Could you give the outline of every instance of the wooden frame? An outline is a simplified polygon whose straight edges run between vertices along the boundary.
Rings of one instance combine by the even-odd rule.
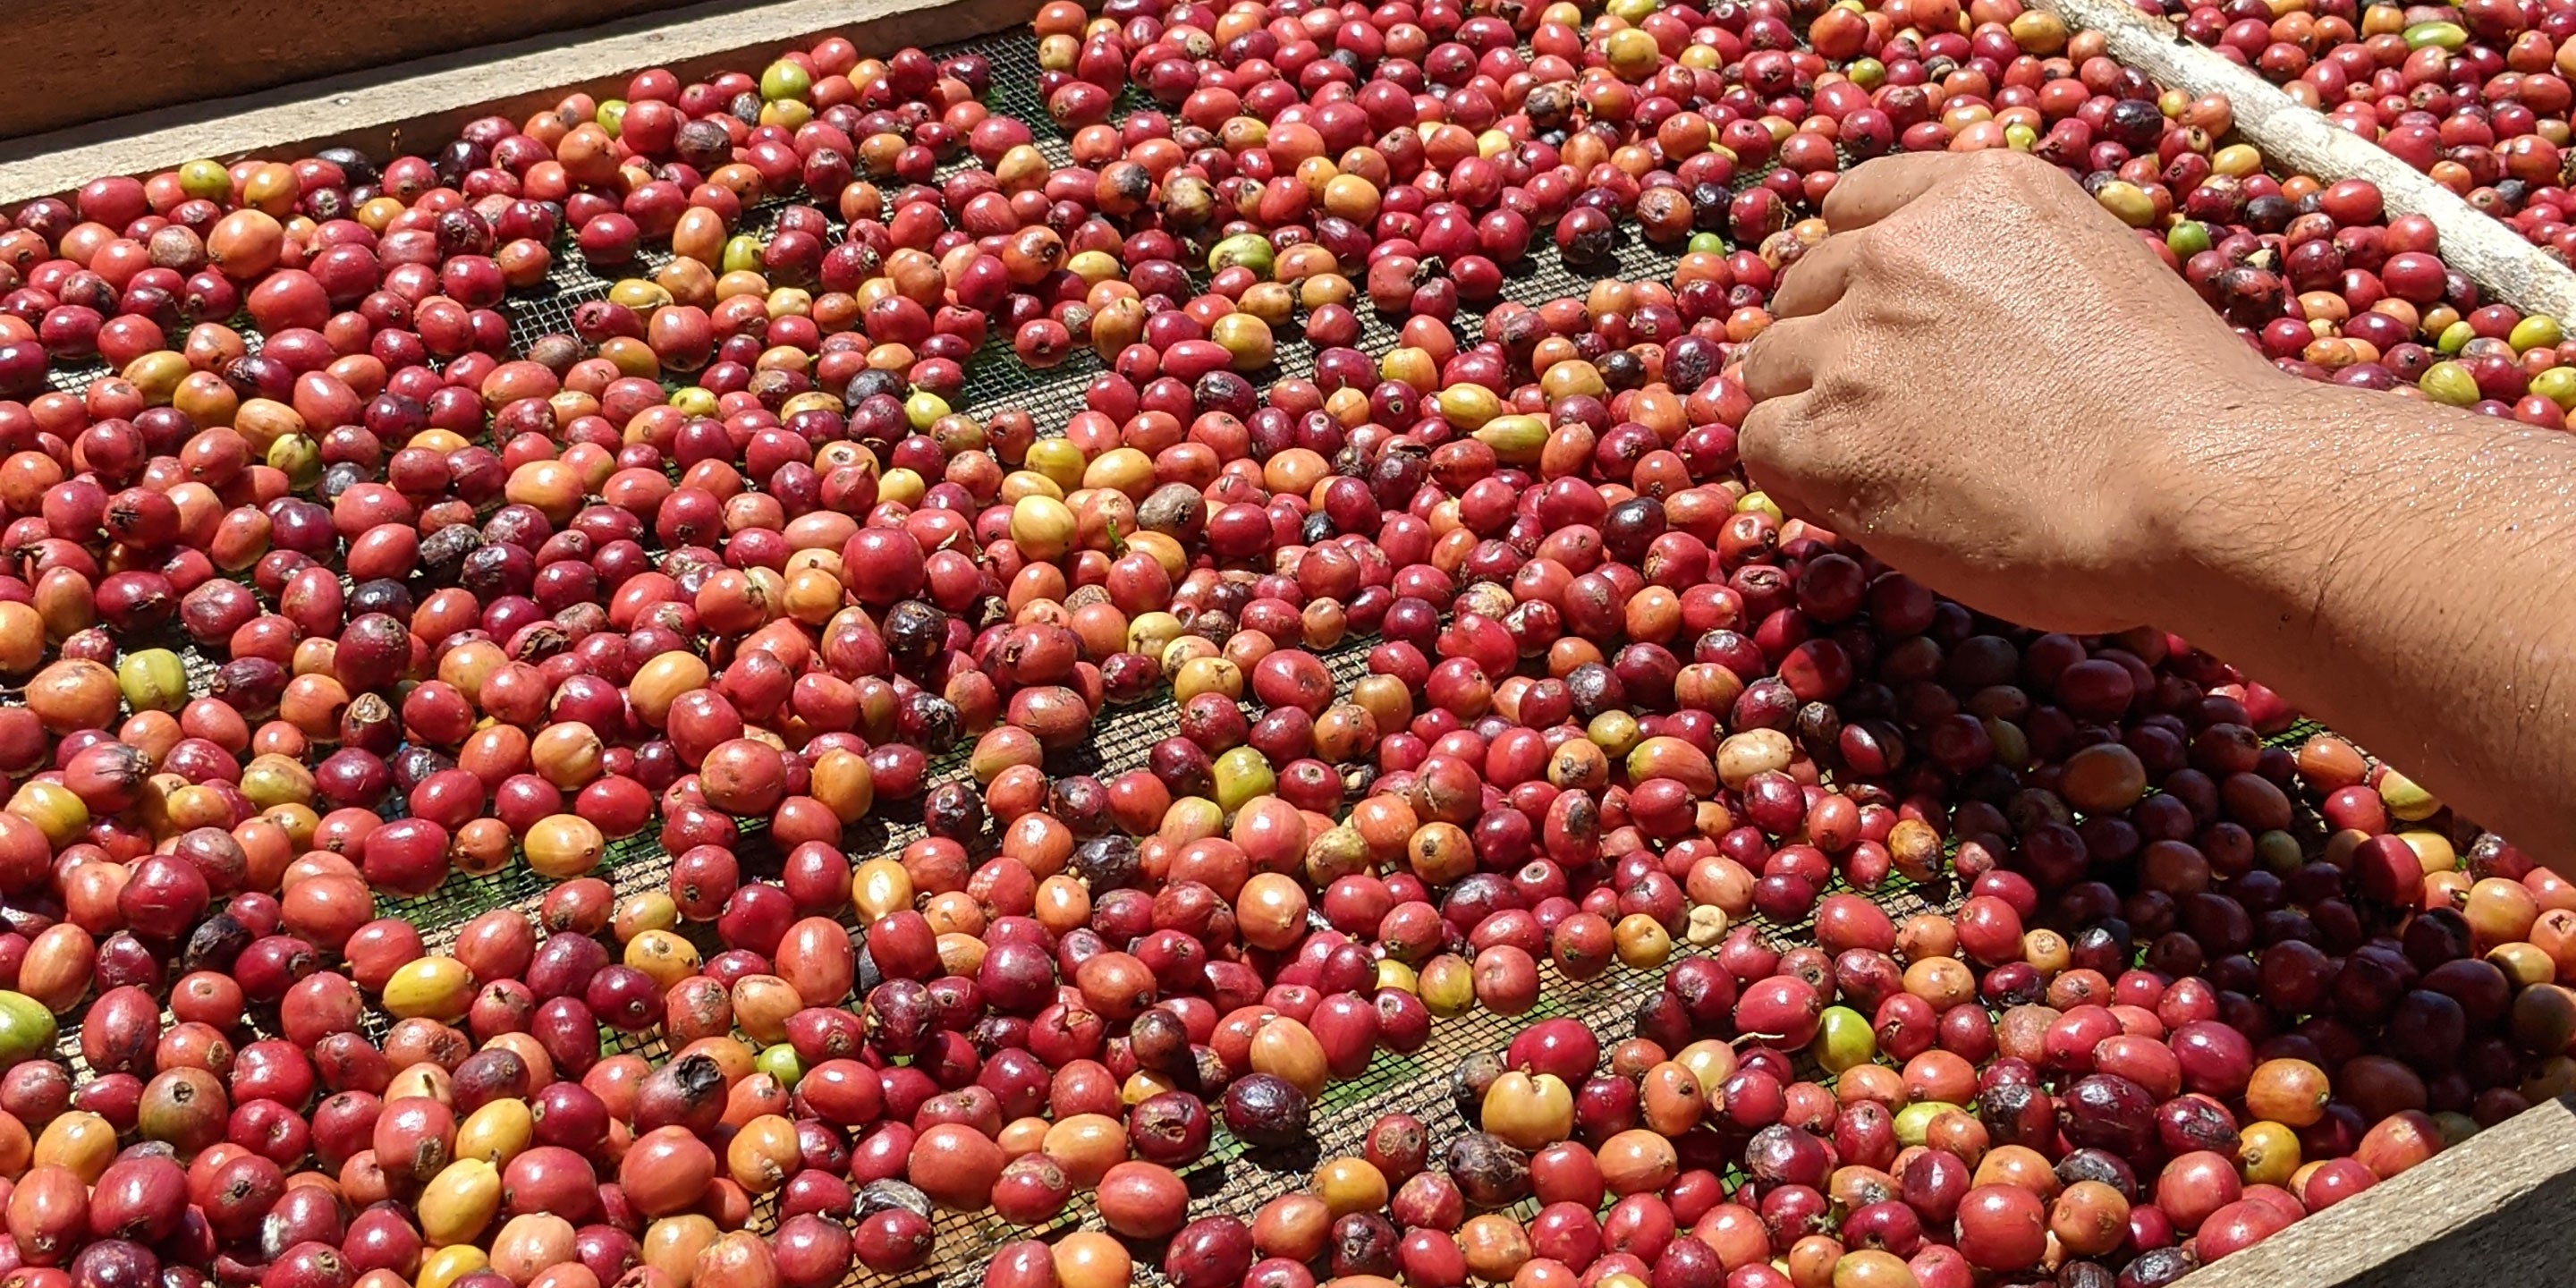
[[[265,90],[300,80],[360,71],[471,47],[563,31],[676,7],[686,0],[351,0],[320,4],[304,0],[229,0],[212,13],[181,10],[161,0],[16,0],[9,24],[14,47],[65,55],[16,60],[0,83],[0,137],[19,137],[162,108]]]
[[[576,89],[613,90],[644,67],[670,66],[685,75],[721,66],[755,70],[788,43],[838,31],[868,54],[983,36],[1026,20],[1037,0],[772,0],[761,4],[713,3],[576,32],[431,57],[391,68],[0,143],[0,206],[65,192],[96,175],[147,173],[199,156],[292,155],[332,142],[388,151],[399,138],[419,146],[482,114],[522,116]],[[2545,1102],[2422,1165],[2184,1281],[2191,1288],[2518,1288],[2563,1280],[2576,1225],[2576,1096]],[[2114,54],[2166,82],[2199,92],[2223,87],[2237,103],[2240,129],[2273,153],[2329,179],[2361,173],[2381,182],[2393,211],[2420,210],[2442,223],[2446,252],[2479,246],[2467,271],[2523,307],[2576,315],[2576,276],[2491,222],[2362,141],[2343,137],[2266,85],[2113,0],[2036,0],[2077,24],[2107,31]],[[518,0],[551,13],[553,0]]]
[[[826,33],[840,33],[869,50],[947,43],[1000,31],[1029,19],[1038,0],[769,0],[765,3],[714,0],[644,18],[632,18],[584,30],[443,54],[385,68],[0,142],[0,206],[62,194],[99,175],[151,173],[199,157],[295,156],[332,143],[391,153],[399,140],[444,139],[474,117],[494,114],[520,119],[578,89],[613,96],[637,70],[668,66],[685,76],[719,68],[758,70],[775,52]]]

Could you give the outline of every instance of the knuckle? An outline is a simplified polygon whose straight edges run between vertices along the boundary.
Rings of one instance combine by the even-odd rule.
[[[2055,168],[2031,154],[2011,148],[1987,148],[1969,154],[1977,165],[1987,172],[2014,177],[2027,177],[2041,170]]]
[[[1812,388],[1812,402],[1819,411],[1848,412],[1861,406],[1868,401],[1875,386],[1874,382],[1852,369],[1851,364],[1834,363],[1821,372]]]
[[[1768,369],[1776,344],[1771,340],[1772,330],[1766,329],[1746,343],[1739,366],[1739,374],[1749,382]]]
[[[1995,148],[1968,154],[1974,163],[1969,172],[1968,188],[1973,192],[1995,199],[2022,201],[2038,190],[2045,181],[2054,177],[2055,167],[2028,154],[2005,148]]]
[[[1739,451],[1747,459],[1768,459],[1773,456],[1787,431],[1791,410],[1784,400],[1774,399],[1756,404],[1746,415],[1739,432]]]
[[[1938,257],[1926,251],[1927,240],[1915,226],[1934,218],[1938,213],[1918,203],[1898,218],[1873,227],[1853,249],[1855,274],[1899,277],[1937,261]]]
[[[1894,163],[1902,153],[1890,153],[1865,159],[1851,168],[1835,186],[1839,189],[1851,185],[1875,182],[1898,168]],[[1853,194],[1861,190],[1857,187],[1852,187]]]

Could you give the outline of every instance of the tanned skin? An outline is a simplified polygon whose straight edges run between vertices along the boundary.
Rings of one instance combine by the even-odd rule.
[[[1985,613],[2040,628],[2093,634],[2153,623],[2229,661],[2558,871],[2576,870],[2576,438],[2378,392],[2317,384],[2279,372],[2245,344],[2131,232],[2052,165],[2004,151],[1903,155],[1872,161],[1844,176],[1823,203],[1830,235],[1787,271],[1772,306],[1779,320],[1753,343],[1740,371],[1754,405],[1739,440],[1748,475],[1786,510],[1850,537],[1893,566]]]

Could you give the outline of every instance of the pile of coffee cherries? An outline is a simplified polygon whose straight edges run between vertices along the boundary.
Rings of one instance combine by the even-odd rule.
[[[1734,455],[1747,400],[1731,369],[1842,167],[1895,150],[2019,148],[2064,166],[2283,366],[2557,426],[2576,399],[2576,355],[2553,321],[2489,303],[2366,184],[2270,176],[2221,101],[2168,93],[2016,0],[1519,7],[1056,0],[1036,14],[1034,68],[823,41],[750,74],[638,74],[619,98],[476,122],[429,155],[196,163],[23,206],[0,234],[0,663],[22,702],[0,708],[0,1272],[55,1286],[814,1288],[972,1253],[942,1210],[1106,1226],[995,1254],[995,1288],[1120,1288],[1142,1253],[1187,1288],[1456,1283],[2164,1284],[2576,1082],[2576,891],[2344,742],[2313,734],[2265,687],[2159,630],[2079,640],[1978,618],[1747,488]],[[1448,1057],[1464,1014],[1524,1017],[1619,970],[1644,1003],[1540,1023],[1456,1069],[1456,1111],[1426,1096],[1260,1213],[1210,1211],[1183,1175],[1241,1148],[1261,1167],[1321,1133],[1380,1054]],[[395,903],[522,867],[552,888],[456,926],[416,925]],[[1016,362],[1081,387],[1062,425],[967,396],[970,369]],[[564,332],[518,342],[528,294],[576,262],[599,281]],[[1177,730],[1131,763],[1076,768],[1120,708]],[[1594,284],[1580,297],[1504,298],[1547,255]],[[995,114],[986,98],[1033,75],[1051,124]],[[877,814],[920,819],[918,840],[851,852]],[[1872,896],[1903,886],[1952,911],[1892,918]],[[668,854],[667,879],[611,860],[629,839]],[[1630,281],[1613,266],[1642,242],[1671,269]]]
[[[2565,163],[2570,140],[2570,69],[2576,67],[2576,6],[2489,0],[2446,6],[2357,5],[2339,0],[2280,14],[2241,5],[2166,5],[2186,36],[2261,73],[2340,126],[2361,135],[2518,230],[2562,260],[2576,251],[2566,216],[2570,204]]]

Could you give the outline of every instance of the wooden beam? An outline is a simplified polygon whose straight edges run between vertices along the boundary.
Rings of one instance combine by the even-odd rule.
[[[2430,218],[2439,232],[2442,258],[2496,296],[2526,312],[2545,313],[2561,319],[2576,318],[2576,273],[2524,240],[2520,235],[2367,140],[2335,126],[2250,70],[2185,39],[2169,21],[2142,13],[2126,0],[2033,0],[2037,7],[2056,13],[2071,30],[2093,29],[2105,38],[2109,56],[2166,86],[2195,95],[2222,93],[2233,107],[2236,132],[2260,149],[2269,165],[2300,171],[2327,182],[2360,177],[2379,186],[2391,214],[2416,213]]]
[[[228,0],[219,17],[179,16],[165,0],[19,0],[9,22],[13,48],[60,56],[17,58],[0,84],[0,137],[15,137],[403,62],[462,48],[522,39],[676,7],[687,0],[343,0],[326,8],[300,0]]]
[[[756,73],[775,53],[826,34],[842,34],[869,55],[971,39],[1016,26],[1034,14],[1038,0],[775,0],[748,5],[732,0],[715,1],[577,31],[430,57],[392,67],[233,98],[188,105],[0,143],[0,206],[65,193],[101,175],[146,175],[194,158],[293,157],[327,145],[354,146],[381,156],[391,155],[401,140],[416,148],[442,141],[475,117],[498,114],[519,120],[575,91],[617,94],[636,71],[665,66],[688,76],[728,66]]]

